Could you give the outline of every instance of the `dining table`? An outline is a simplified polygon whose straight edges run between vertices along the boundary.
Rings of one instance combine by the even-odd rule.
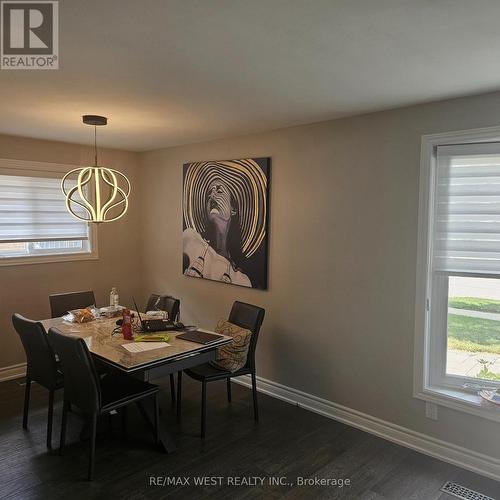
[[[187,329],[196,329],[196,327],[189,327],[178,330],[156,332],[152,335],[168,334],[168,340],[159,347],[138,352],[130,352],[141,348],[140,344],[147,347],[148,342],[138,342],[124,339],[116,317],[103,317],[82,323],[76,323],[68,321],[62,317],[40,320],[47,332],[51,328],[55,328],[64,334],[83,338],[91,354],[102,364],[143,380],[155,379],[215,360],[216,350],[222,346],[233,341],[232,337],[221,335],[214,341],[207,344],[200,344],[177,337]],[[164,449],[168,453],[175,451],[176,445],[166,426],[166,422],[161,418],[160,423],[160,441]],[[138,405],[142,414],[151,424],[154,420],[154,411],[153,404],[146,401]],[[140,330],[140,323],[134,323],[135,335],[144,335]],[[127,348],[127,344],[132,344]]]

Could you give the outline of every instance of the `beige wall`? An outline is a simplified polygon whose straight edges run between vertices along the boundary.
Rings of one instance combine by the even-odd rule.
[[[413,367],[414,319],[420,143],[422,134],[495,125],[500,123],[500,93],[460,99],[206,143],[178,147],[143,154],[143,187],[147,195],[143,199],[143,237],[152,243],[144,248],[145,285],[147,289],[171,293],[181,298],[182,321],[213,327],[218,318],[226,317],[233,300],[243,300],[263,306],[267,311],[257,353],[258,375],[398,424],[494,456],[498,455],[498,424],[441,407],[438,422],[424,418],[424,403],[412,397]],[[181,276],[181,199],[182,165],[186,161],[272,156],[272,166],[269,269],[269,291],[257,291]]]
[[[100,226],[98,230],[99,256],[98,260],[33,265],[0,266],[0,368],[6,367],[25,362],[25,357],[20,343],[11,325],[10,317],[13,312],[19,312],[31,318],[41,319],[50,317],[48,298],[49,293],[89,289],[94,289],[98,304],[108,304],[110,286],[115,286],[126,295],[133,293],[139,296],[142,289],[138,279],[137,266],[140,259],[139,254],[141,248],[137,235],[140,212],[137,205],[137,193],[133,190],[137,185],[139,176],[137,171],[138,157],[135,153],[123,152],[115,150],[101,150],[99,156],[103,163],[124,172],[132,182],[131,208],[127,214],[117,222]],[[86,165],[91,164],[93,157],[92,149],[85,146],[7,136],[0,136],[0,157],[3,158]]]

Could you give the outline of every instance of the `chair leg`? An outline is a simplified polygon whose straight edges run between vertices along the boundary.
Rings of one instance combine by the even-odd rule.
[[[70,404],[66,401],[64,401],[63,404],[62,418],[61,427],[60,439],[59,450],[59,454],[62,455],[64,449],[65,443],[66,434],[67,416]]]
[[[181,419],[181,409],[182,389],[182,370],[178,372],[177,389],[177,422],[180,423]]]
[[[201,419],[201,438],[204,439],[206,434],[206,388],[207,384],[206,381],[202,381],[202,398]]]
[[[47,440],[46,445],[48,449],[52,449],[52,432],[53,414],[54,394],[54,390],[50,390],[52,391],[49,391],[48,414],[47,429]]]
[[[31,380],[28,375],[27,377],[26,375],[25,396],[24,402],[23,419],[23,428],[27,430],[28,420],[29,406],[30,398]]]
[[[256,381],[256,376],[254,371],[251,376],[252,380],[253,403],[254,407],[254,418],[257,423],[259,421],[258,410],[257,390]]]
[[[158,446],[160,443],[159,422],[159,405],[158,394],[155,394],[154,399],[154,426],[155,440],[155,444]]]
[[[90,447],[89,454],[88,475],[88,479],[90,482],[93,478],[94,471],[95,453],[96,436],[97,424],[97,414],[93,414],[90,418]]]
[[[171,401],[173,405],[174,405],[176,401],[175,392],[175,387],[174,374],[170,374],[170,383]]]
[[[228,402],[230,402],[232,401],[231,392],[231,381],[229,376],[226,380],[227,384],[227,396]]]

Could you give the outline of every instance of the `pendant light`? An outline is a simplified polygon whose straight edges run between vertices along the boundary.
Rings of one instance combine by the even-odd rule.
[[[126,176],[119,171],[98,165],[97,156],[97,126],[107,125],[107,117],[92,115],[83,115],[83,124],[94,126],[94,151],[95,155],[94,166],[74,169],[70,171],[63,177],[61,185],[67,209],[76,219],[94,223],[111,222],[119,219],[125,214],[128,208],[128,199],[131,189],[130,183]],[[70,180],[70,176],[77,176],[76,183]]]

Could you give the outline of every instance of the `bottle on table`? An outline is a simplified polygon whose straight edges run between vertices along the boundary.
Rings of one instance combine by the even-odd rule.
[[[124,309],[122,312],[122,322],[121,329],[123,337],[126,340],[133,340],[132,329],[132,318],[131,313],[129,309]]]
[[[116,287],[112,287],[110,294],[110,306],[112,309],[116,309],[119,304],[119,296]]]

